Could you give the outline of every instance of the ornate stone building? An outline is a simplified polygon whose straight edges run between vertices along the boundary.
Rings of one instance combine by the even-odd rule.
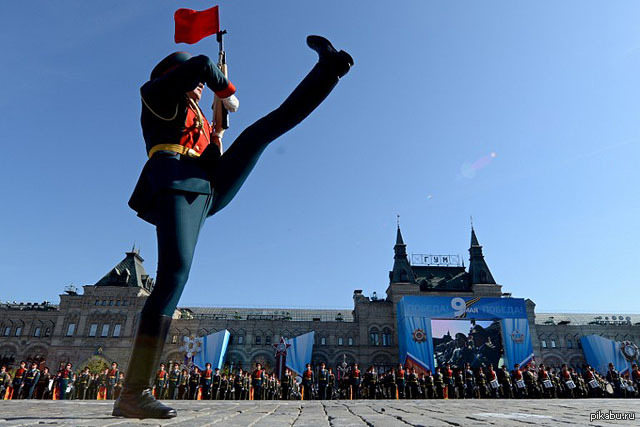
[[[249,366],[258,360],[269,366],[274,362],[274,344],[282,337],[291,337],[315,330],[313,361],[335,366],[344,361],[377,366],[384,369],[398,362],[395,304],[405,295],[423,295],[509,297],[495,281],[484,258],[482,249],[472,228],[468,270],[462,263],[410,263],[401,232],[398,227],[393,263],[385,298],[366,296],[359,289],[353,292],[353,310],[264,309],[181,307],[176,310],[164,351],[164,361],[182,361],[183,354],[180,350],[184,336],[201,336],[225,329],[232,333],[226,359],[231,368]],[[47,365],[55,369],[60,362],[71,361],[77,367],[92,356],[97,355],[126,367],[139,313],[155,282],[146,272],[139,251],[126,252],[126,257],[95,284],[83,286],[82,294],[72,287],[68,287],[57,305],[48,303],[0,303],[0,362],[14,366],[19,360],[46,360]],[[579,339],[582,335],[595,334],[618,340],[628,340],[640,344],[640,315],[601,315],[579,314],[534,314],[535,303],[527,299],[527,308],[536,361],[556,366],[566,362],[576,367],[585,362]]]

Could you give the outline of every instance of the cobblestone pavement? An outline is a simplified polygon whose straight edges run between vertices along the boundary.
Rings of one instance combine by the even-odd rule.
[[[178,401],[172,403],[179,413],[178,417],[170,420],[136,420],[111,417],[112,401],[0,401],[0,425],[20,426],[35,425],[106,426],[148,425],[177,426],[322,426],[340,427],[355,426],[445,426],[489,425],[508,426],[572,424],[577,425],[640,425],[640,400],[597,399],[579,400],[496,400],[438,401],[430,400],[396,401],[301,401],[226,402]],[[602,419],[590,422],[590,414],[602,414],[631,412],[639,420],[613,421]]]

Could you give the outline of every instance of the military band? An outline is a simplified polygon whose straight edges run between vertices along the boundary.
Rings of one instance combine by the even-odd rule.
[[[640,397],[640,368],[633,363],[631,371],[620,374],[611,363],[607,373],[602,375],[589,365],[584,365],[580,372],[564,364],[559,368],[552,368],[544,364],[520,366],[516,364],[511,371],[504,365],[497,369],[491,364],[475,369],[468,363],[461,368],[449,365],[419,372],[416,367],[406,368],[400,364],[392,369],[382,369],[370,365],[363,375],[357,364],[338,366],[338,376],[324,362],[316,366],[308,364],[303,372],[297,373],[287,368],[280,379],[257,362],[251,372],[240,368],[233,371],[213,369],[209,362],[202,371],[196,366],[187,367],[176,363],[170,364],[171,368],[167,373],[163,362],[156,373],[154,394],[165,400],[288,400],[379,399],[509,399],[604,398],[608,397],[627,398]],[[65,399],[88,400],[114,399],[121,393],[124,380],[124,372],[118,370],[116,361],[95,375],[86,366],[78,375],[74,374],[71,363],[63,364],[55,376],[50,374],[48,366],[39,370],[38,363],[21,362],[18,368],[10,371],[3,365],[0,371],[0,399]]]

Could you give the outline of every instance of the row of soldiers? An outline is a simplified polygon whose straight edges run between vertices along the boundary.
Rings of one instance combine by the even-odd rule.
[[[447,365],[418,373],[415,368],[406,369],[401,365],[380,375],[373,365],[362,374],[357,364],[343,366],[338,377],[323,362],[315,372],[309,363],[299,379],[287,368],[280,380],[275,373],[269,373],[258,363],[252,372],[239,369],[234,373],[221,373],[219,369],[212,370],[209,362],[202,371],[194,365],[191,369],[182,368],[176,362],[168,372],[163,363],[157,371],[153,387],[154,397],[161,399],[205,400],[374,399],[447,399],[492,398],[572,398],[595,397],[638,397],[640,388],[640,369],[634,363],[630,374],[620,375],[610,362],[606,376],[601,375],[588,365],[583,366],[582,374],[564,364],[560,369],[548,368],[542,363],[537,369],[529,365],[523,366],[516,364],[511,372],[505,365],[495,371],[491,364],[474,370],[468,363],[461,369]],[[40,372],[35,361],[28,370],[25,362],[21,362],[13,380],[3,365],[0,372],[0,399],[116,399],[122,389],[124,374],[115,362],[99,374],[93,374],[85,367],[78,376],[73,372],[71,363],[62,366],[56,375],[51,375],[47,366]]]
[[[436,367],[434,371],[428,370],[418,373],[415,368],[406,371],[402,365],[381,375],[377,375],[375,368],[370,368],[364,376],[359,388],[352,379],[342,386],[341,398],[396,399],[447,399],[494,398],[571,398],[594,397],[638,397],[640,388],[640,371],[636,364],[632,366],[631,374],[620,375],[610,363],[606,376],[599,375],[590,365],[585,365],[581,375],[573,368],[568,368],[566,364],[559,369],[547,369],[543,363],[537,369],[529,365],[523,366],[516,364],[510,373],[505,365],[495,371],[492,365],[481,367],[475,370],[467,363],[463,369],[453,368],[447,364],[442,368]]]
[[[116,399],[121,391],[124,380],[124,373],[118,370],[118,364],[114,361],[110,368],[106,368],[99,374],[91,374],[88,368],[84,368],[78,375],[73,371],[71,363],[63,364],[55,375],[51,374],[47,366],[40,370],[36,362],[32,362],[29,370],[26,363],[22,360],[12,379],[5,366],[0,367],[0,400],[31,399],[50,399],[54,400],[77,399]]]

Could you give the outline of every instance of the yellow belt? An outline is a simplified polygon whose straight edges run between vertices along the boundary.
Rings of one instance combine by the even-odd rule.
[[[159,151],[172,151],[182,155],[186,155],[186,156],[195,158],[200,156],[200,154],[191,148],[186,147],[178,144],[159,144],[154,146],[153,146],[149,152],[148,157],[151,158],[153,154]]]

